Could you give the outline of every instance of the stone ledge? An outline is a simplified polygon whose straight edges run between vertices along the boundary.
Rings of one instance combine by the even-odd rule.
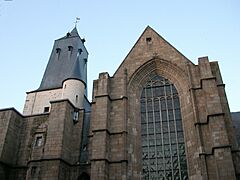
[[[97,132],[101,132],[105,131],[109,134],[108,135],[125,134],[124,133],[128,134],[128,132],[126,131],[112,132],[111,132],[107,129],[99,129],[95,130],[92,130],[93,133]],[[91,137],[91,135],[88,136]],[[93,135],[92,134],[92,136],[93,136]]]
[[[195,126],[200,125],[198,126],[205,125],[209,124],[209,122],[210,117],[218,116],[222,116],[225,114],[223,113],[215,113],[217,114],[213,114],[207,115],[207,121],[203,122],[198,122],[194,123]]]
[[[214,155],[214,151],[217,149],[224,149],[233,147],[230,145],[221,145],[223,146],[218,146],[212,147],[212,152],[207,152],[199,153],[199,156],[210,156]]]
[[[117,163],[121,163],[125,162],[128,163],[128,160],[127,159],[116,161],[111,161],[107,159],[103,158],[104,159],[91,159],[91,161],[105,161],[110,164]]]
[[[106,97],[111,101],[115,101],[119,100],[128,99],[128,97],[123,95],[118,98],[111,98],[110,95],[106,94],[101,94],[103,95],[98,95],[93,98],[99,98]],[[91,103],[95,103],[97,102],[93,102]]]
[[[23,118],[26,116],[23,115],[17,110],[13,107],[9,107],[11,108],[6,108],[0,109],[0,112],[5,111],[13,111]]]

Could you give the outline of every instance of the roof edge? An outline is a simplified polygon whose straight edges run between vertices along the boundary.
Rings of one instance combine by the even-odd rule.
[[[113,76],[114,77],[122,65],[131,53],[140,40],[141,38],[148,29],[150,29],[154,32],[162,39],[171,47],[177,52],[185,58],[194,65],[196,65],[193,62],[184,55],[177,49],[164,38],[157,32],[151,27],[148,24],[147,26],[141,34],[137,40],[134,44],[131,49],[125,57],[121,64],[118,67],[114,73]]]

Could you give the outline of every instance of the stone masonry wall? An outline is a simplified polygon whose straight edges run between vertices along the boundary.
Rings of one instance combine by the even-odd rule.
[[[40,91],[29,92],[27,95],[24,107],[23,114],[23,115],[27,115],[40,114],[44,113],[44,108],[47,107],[51,108],[50,105],[50,101],[52,101],[62,99],[62,88],[58,88],[60,89],[54,89],[50,90]]]
[[[232,132],[233,132],[229,110],[223,84],[218,66],[216,62],[209,62],[208,57],[199,58],[199,64],[195,65],[174,48],[153,30],[148,26],[112,78],[106,73],[101,73],[98,80],[94,80],[93,97],[93,111],[91,117],[90,135],[91,161],[91,174],[93,178],[106,179],[110,178],[115,179],[127,178],[130,179],[141,179],[141,132],[140,111],[140,95],[143,87],[152,75],[158,74],[170,80],[176,87],[179,95],[186,149],[186,153],[189,179],[235,179],[239,168],[235,160],[234,153],[237,152],[236,145]]]
[[[15,109],[11,108],[12,109],[6,109],[0,110],[0,179],[9,178],[11,179],[11,174],[15,174],[12,168],[12,167],[16,166],[18,158],[18,151],[20,144],[20,140],[19,136],[20,136],[22,130],[23,118]]]

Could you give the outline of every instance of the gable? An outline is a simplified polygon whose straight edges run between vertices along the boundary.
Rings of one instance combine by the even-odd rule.
[[[150,27],[148,26],[144,31],[140,37],[126,57],[115,73],[114,76],[116,77],[120,76],[120,77],[124,74],[124,70],[127,69],[128,75],[130,78],[134,72],[142,65],[152,59],[156,58],[165,60],[170,62],[180,67],[184,70],[185,68],[185,64],[190,61],[182,54],[175,48]]]

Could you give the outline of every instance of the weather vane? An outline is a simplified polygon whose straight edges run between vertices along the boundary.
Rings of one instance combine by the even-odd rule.
[[[78,17],[76,17],[76,21],[75,22],[74,21],[75,25],[76,28],[77,24],[80,20],[80,18]]]

